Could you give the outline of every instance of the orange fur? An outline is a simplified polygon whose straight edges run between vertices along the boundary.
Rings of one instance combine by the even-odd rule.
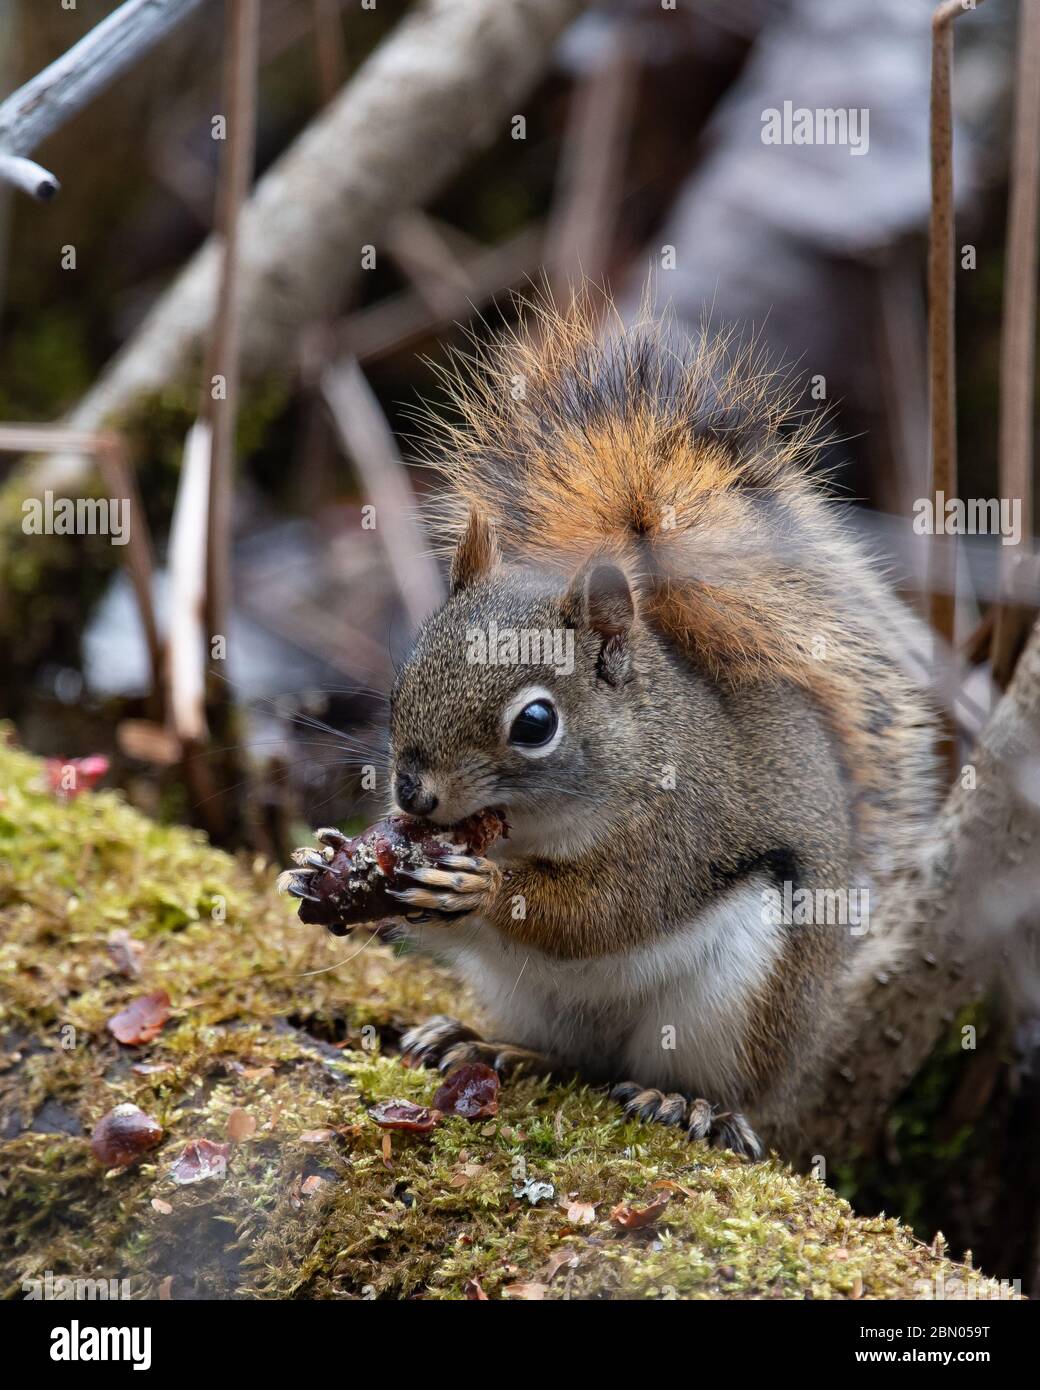
[[[561,313],[546,298],[529,305],[520,328],[453,360],[442,376],[455,419],[433,417],[425,457],[448,483],[434,508],[450,541],[462,535],[474,510],[491,520],[505,560],[568,573],[600,553],[622,563],[636,582],[646,619],[718,683],[791,682],[807,690],[825,710],[862,801],[864,832],[884,844],[884,819],[895,795],[902,811],[914,800],[905,777],[924,774],[928,711],[906,678],[880,650],[879,629],[892,625],[885,606],[892,603],[809,472],[821,433],[821,416],[798,417],[787,379],[754,351],[725,339],[683,341],[670,326],[645,318],[633,327],[601,324],[587,293]],[[913,769],[893,769],[901,738]]]

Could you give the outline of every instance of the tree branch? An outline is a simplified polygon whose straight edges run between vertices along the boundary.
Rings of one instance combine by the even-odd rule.
[[[254,161],[259,21],[259,0],[226,0],[224,97],[227,121],[227,139],[221,162],[216,227],[222,241],[223,254],[212,339],[203,382],[201,416],[212,424],[212,446],[210,459],[206,595],[206,623],[210,636],[227,633],[231,580],[230,562],[235,428],[238,414],[240,321],[239,300],[239,231],[241,210],[251,183]],[[223,392],[217,396],[212,385],[216,376],[223,378]]]
[[[491,142],[543,70],[556,38],[584,0],[427,0],[407,16],[346,87],[259,182],[241,220],[242,371],[245,377],[286,370],[294,357],[299,334],[306,325],[325,319],[360,273],[362,245],[375,244],[395,212],[427,202],[455,174],[471,153]],[[156,391],[183,377],[211,320],[217,283],[218,245],[211,237],[201,248],[73,413],[69,422],[82,429],[124,413],[142,393]],[[36,470],[35,484],[73,486],[84,474],[84,460],[65,457]]]
[[[1040,143],[1036,140],[1040,121],[1040,5],[1023,3],[1020,12],[1014,126],[1011,169],[1001,348],[999,453],[1001,497],[1020,500],[1024,539],[1033,532],[1033,436],[1037,274],[1038,214],[1040,210]],[[1012,573],[1004,573],[1001,600],[995,621],[992,650],[993,677],[1002,685],[1007,684],[1020,644],[1029,629],[1031,609],[1012,603]],[[1021,568],[1021,549],[1016,557]]]
[[[959,0],[945,0],[933,14],[930,130],[932,186],[928,258],[928,328],[931,438],[931,483],[933,496],[940,492],[950,499],[957,491],[955,346],[955,234],[952,91],[953,56],[953,21],[966,11]],[[949,644],[954,642],[955,603],[953,547],[932,547],[931,617],[937,637]]]
[[[200,6],[201,0],[128,0],[52,64],[0,104],[0,177],[39,199],[53,198],[60,186],[56,178],[26,157]]]
[[[206,737],[204,689],[204,614],[208,520],[212,458],[212,433],[210,423],[200,420],[188,432],[169,542],[170,627],[169,644],[169,709],[171,723],[181,745],[200,745]]]
[[[849,1040],[816,1096],[808,1098],[796,1125],[809,1152],[826,1154],[832,1167],[872,1143],[892,1103],[924,1063],[959,1009],[981,996],[1003,948],[1019,955],[1025,931],[1036,920],[1040,883],[1040,623],[1034,629],[1006,693],[973,751],[974,786],[955,785],[938,820],[932,854],[911,878],[891,886],[871,922],[871,941],[865,945],[858,976],[850,982]]]
[[[417,627],[444,598],[443,583],[416,517],[417,507],[408,476],[398,455],[393,433],[356,359],[344,356],[328,366],[321,379],[321,390],[333,417],[341,441],[352,457],[368,497],[375,509],[377,527],[413,629]]]

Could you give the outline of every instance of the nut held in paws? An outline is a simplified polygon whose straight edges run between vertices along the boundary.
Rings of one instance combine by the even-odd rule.
[[[384,818],[352,840],[334,829],[314,832],[323,849],[295,850],[293,857],[298,867],[279,876],[279,887],[300,899],[299,918],[306,923],[326,926],[335,935],[345,935],[356,925],[374,923],[403,914],[401,904],[392,894],[412,885],[407,875],[415,869],[434,867],[446,856],[463,853],[481,856],[493,842],[509,832],[502,815],[486,809],[453,826],[441,827],[415,817],[397,814]]]

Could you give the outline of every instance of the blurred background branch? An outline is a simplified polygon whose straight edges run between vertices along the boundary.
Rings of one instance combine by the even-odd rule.
[[[579,8],[579,0],[425,0],[402,20],[341,93],[261,179],[244,214],[241,230],[242,368],[249,377],[285,368],[302,328],[344,295],[361,271],[363,246],[381,234],[396,211],[427,201],[453,176],[469,154],[494,138],[496,127],[537,78],[560,31]],[[139,396],[181,378],[208,325],[215,294],[219,247],[212,239],[199,250],[69,418],[74,428],[91,428],[131,408]],[[44,486],[83,478],[82,464],[70,459],[52,462],[39,480]],[[418,132],[436,129],[436,139],[417,140]]]
[[[126,0],[117,10],[94,28],[83,39],[0,104],[0,176],[40,200],[55,196],[60,185],[54,176],[26,157],[200,6],[203,0]]]
[[[387,558],[413,630],[444,600],[445,588],[417,513],[416,499],[397,453],[393,433],[355,358],[342,357],[328,365],[321,378],[321,390],[333,416],[339,436],[358,469]]]
[[[227,0],[224,42],[224,90],[227,131],[220,167],[215,231],[220,240],[222,255],[213,324],[202,381],[200,417],[211,425],[205,614],[209,636],[226,633],[230,606],[234,445],[239,403],[240,351],[241,331],[239,237],[240,217],[252,179],[255,150],[259,16],[259,0]]]
[[[1020,499],[1027,535],[1032,534],[1037,304],[1037,268],[1040,198],[1040,4],[1023,4],[1020,8],[1011,157],[1009,203],[1001,337],[999,441],[999,491],[1002,496]],[[1022,568],[1020,555],[1005,564],[1001,602],[996,611],[992,653],[993,676],[1002,687],[1007,684],[1035,613],[1035,607],[1013,603],[1009,568]]]

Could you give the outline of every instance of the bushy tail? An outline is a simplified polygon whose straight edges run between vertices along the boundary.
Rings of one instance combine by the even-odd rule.
[[[660,602],[660,617],[720,675],[761,675],[769,669],[788,673],[797,660],[797,637],[777,623],[771,595],[761,588],[765,572],[782,568],[776,549],[802,500],[815,498],[805,473],[819,436],[819,418],[796,418],[786,376],[770,368],[752,347],[735,345],[731,339],[684,338],[667,323],[646,318],[633,327],[601,322],[587,293],[561,313],[546,298],[528,304],[520,328],[453,358],[443,376],[452,419],[430,415],[426,457],[448,484],[435,506],[440,529],[450,540],[460,534],[473,507],[490,517],[507,559],[565,570],[596,553],[624,560]]]

